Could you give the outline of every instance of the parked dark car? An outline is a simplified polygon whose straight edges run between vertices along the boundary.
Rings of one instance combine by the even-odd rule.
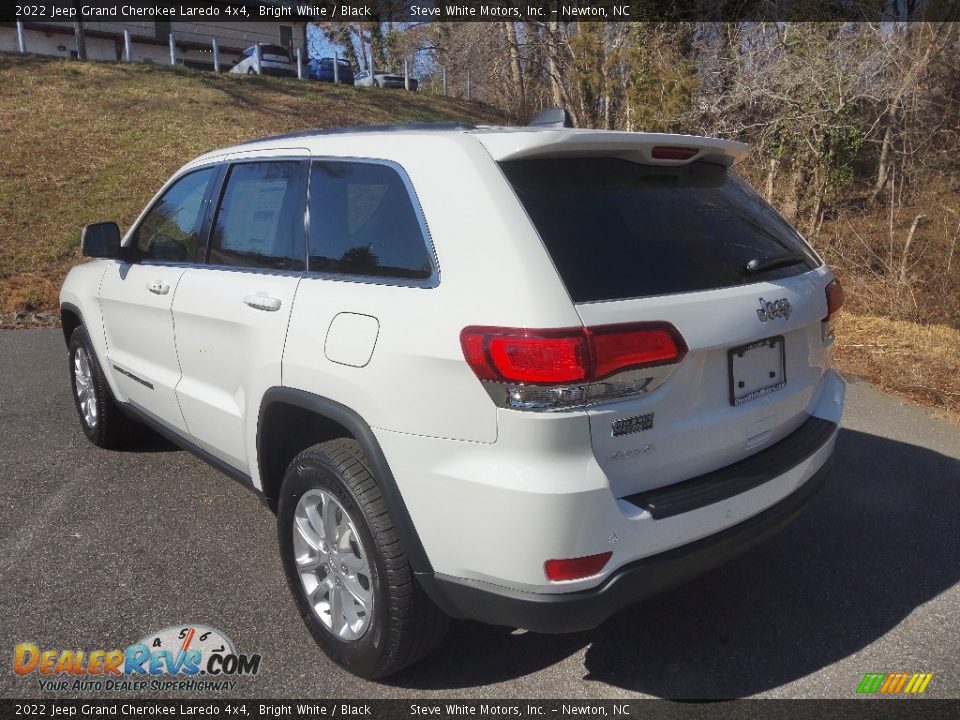
[[[334,69],[335,58],[326,57],[324,58],[312,58],[309,63],[309,76],[314,79],[326,82],[334,82],[335,78]],[[337,73],[340,84],[354,85],[354,76],[353,69],[349,61],[341,58],[336,60],[338,67]]]

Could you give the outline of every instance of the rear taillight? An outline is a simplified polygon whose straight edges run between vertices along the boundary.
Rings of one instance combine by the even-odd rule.
[[[831,319],[834,314],[842,308],[844,301],[844,292],[842,287],[838,280],[834,279],[826,286],[827,310],[827,319]]]
[[[493,327],[468,327],[461,332],[461,343],[466,360],[480,380],[498,385],[487,389],[500,405],[522,409],[556,409],[585,405],[645,390],[650,380],[648,374],[634,372],[647,368],[678,363],[686,353],[687,347],[678,331],[670,323],[655,322],[579,328],[538,330]]]
[[[565,559],[553,559],[545,562],[545,574],[550,581],[566,581],[580,579],[597,575],[603,568],[612,556],[612,551],[584,557]]]
[[[693,157],[699,152],[698,148],[685,147],[681,146],[656,146],[651,149],[651,156],[653,159],[674,160],[687,160]]]
[[[834,321],[836,313],[840,310],[844,302],[844,292],[839,281],[834,278],[826,287],[827,315],[823,320],[821,325],[822,335],[822,340],[824,345],[829,345],[833,343],[835,339],[835,325]]]
[[[494,372],[503,380],[535,384],[551,384],[581,381],[587,378],[589,363],[589,348],[584,334],[561,331],[557,333],[533,333],[520,336],[493,334],[486,338],[483,343]]]
[[[599,380],[624,369],[648,367],[679,362],[685,354],[687,349],[683,339],[674,327],[666,323],[646,323],[637,325],[623,325],[603,326],[586,330],[592,348],[594,364],[594,377]]]

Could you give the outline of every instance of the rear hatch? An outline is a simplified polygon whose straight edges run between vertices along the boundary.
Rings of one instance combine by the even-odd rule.
[[[262,59],[267,62],[287,64],[292,64],[290,52],[287,48],[276,45],[260,45]]]
[[[534,143],[514,143],[514,152],[501,152],[500,166],[532,220],[586,328],[639,323],[670,323],[679,333],[677,358],[642,370],[644,388],[621,399],[588,407],[594,453],[618,498],[680,481],[732,464],[782,439],[805,421],[829,361],[820,325],[827,312],[825,287],[832,277],[798,233],[729,168],[743,147],[712,140],[671,136],[642,136],[632,144],[616,132],[616,142],[606,148],[594,138],[583,144],[549,145],[538,153]]]

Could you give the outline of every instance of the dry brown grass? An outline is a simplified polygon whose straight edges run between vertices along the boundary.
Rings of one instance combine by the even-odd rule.
[[[834,358],[837,365],[842,371],[866,378],[883,389],[903,395],[921,403],[960,411],[960,330],[944,325],[925,325],[880,317],[842,312],[839,320]]]
[[[897,186],[897,194],[870,208],[853,187],[847,200],[837,202],[831,209],[830,216],[811,240],[841,279],[847,293],[847,309],[859,314],[883,316],[924,324],[933,323],[960,328],[960,173],[929,169],[905,190],[902,183]]]
[[[51,309],[56,307],[58,288],[67,269],[79,260],[79,235],[83,224],[112,218],[125,228],[174,169],[202,152],[257,137],[301,129],[366,124],[453,120],[473,122],[503,122],[498,112],[484,105],[421,93],[391,92],[291,80],[219,74],[141,64],[90,63],[0,54],[0,311]]]

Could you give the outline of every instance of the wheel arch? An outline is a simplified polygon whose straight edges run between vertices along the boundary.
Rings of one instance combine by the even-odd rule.
[[[65,343],[68,344],[72,335],[76,328],[84,325],[82,314],[79,308],[74,304],[67,302],[62,302],[60,306],[61,327],[64,337]]]
[[[418,576],[433,575],[433,570],[394,477],[381,448],[371,428],[358,413],[336,401],[301,390],[274,386],[264,393],[258,418],[257,435],[257,456],[263,493],[269,507],[276,509],[284,473],[289,462],[302,450],[316,443],[339,437],[350,437],[357,441],[369,461],[372,472],[410,565]]]

